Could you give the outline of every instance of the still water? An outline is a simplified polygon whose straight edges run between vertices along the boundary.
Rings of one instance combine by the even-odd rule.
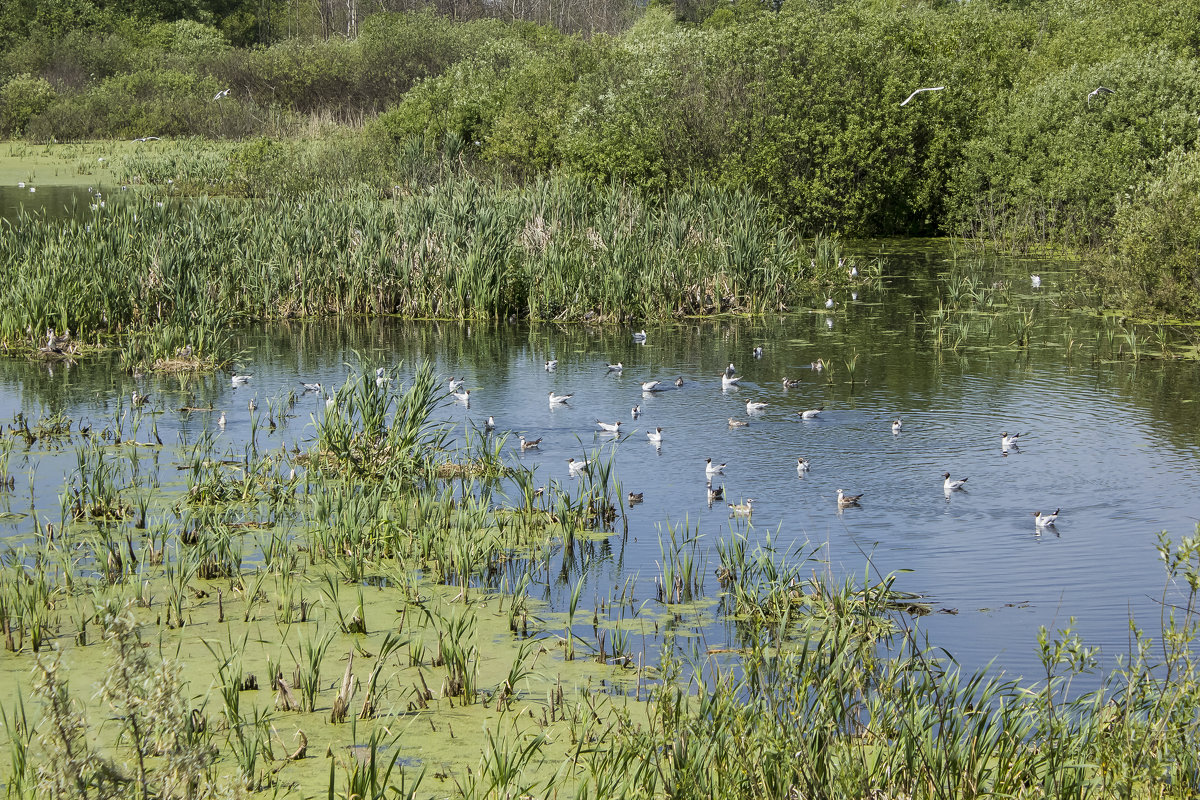
[[[430,359],[442,375],[462,377],[471,391],[470,407],[448,401],[439,412],[461,442],[464,428],[494,417],[513,461],[535,468],[541,482],[572,483],[566,463],[599,449],[613,454],[623,491],[644,492],[645,502],[627,510],[627,528],[586,565],[585,607],[632,579],[639,602],[653,598],[664,526],[685,524],[702,537],[709,597],[717,596],[715,540],[739,530],[757,544],[770,536],[782,553],[817,548],[834,574],[902,571],[896,587],[924,596],[936,611],[915,624],[968,668],[994,661],[1010,673],[1037,676],[1035,645],[1038,626],[1064,627],[1072,616],[1081,635],[1111,659],[1126,648],[1129,615],[1156,631],[1165,579],[1155,548],[1158,531],[1190,536],[1200,516],[1200,377],[1195,363],[1127,358],[1117,323],[1057,309],[1068,267],[982,260],[933,245],[918,247],[874,243],[869,252],[889,258],[884,280],[834,291],[834,309],[801,309],[772,319],[689,322],[649,327],[645,344],[634,343],[629,330],[587,325],[467,325],[392,321],[274,326],[242,332],[239,371],[254,374],[249,385],[233,388],[227,376],[133,378],[113,366],[84,363],[71,367],[0,361],[0,419],[64,412],[73,419],[99,420],[134,389],[149,396],[163,442],[193,441],[208,427],[231,453],[244,452],[249,433],[248,400],[277,401],[304,381],[339,387],[355,359],[408,376],[419,359]],[[17,448],[8,465],[18,484],[4,501],[8,510],[58,520],[60,495],[76,464],[73,449],[22,456]],[[274,433],[258,432],[260,449],[309,440],[324,399],[308,393],[296,407],[298,416]],[[707,504],[705,458],[728,465],[714,481],[732,502],[754,497],[753,522],[731,518],[725,503]],[[981,282],[983,301],[946,314],[947,291],[966,275]],[[30,536],[31,515],[2,522],[12,542]],[[217,413],[181,415],[179,406],[210,404],[227,414],[227,428],[217,430]],[[170,448],[160,456],[163,486],[179,479]],[[1062,510],[1057,526],[1038,531],[1031,512]],[[723,391],[720,375],[731,361],[742,378],[739,388]],[[965,491],[943,493],[942,473],[969,478]],[[861,506],[838,511],[838,488],[863,496]],[[600,433],[595,421],[623,421],[620,440]],[[518,452],[517,433],[543,440],[540,451]],[[1020,449],[1002,450],[1000,432],[1021,432]],[[560,609],[575,577],[546,598]],[[723,627],[705,632],[706,646],[722,647]],[[568,406],[550,407],[550,392],[574,394]],[[667,390],[644,395],[641,382],[660,379]],[[660,449],[645,438],[657,426],[664,430]],[[749,400],[769,403],[762,414],[747,414]],[[796,412],[823,406],[818,418],[803,421]],[[800,455],[812,463],[803,477],[795,469]],[[1040,290],[1030,284],[1031,268],[1043,277]],[[731,430],[730,417],[750,424]],[[831,368],[811,369],[819,358]]]

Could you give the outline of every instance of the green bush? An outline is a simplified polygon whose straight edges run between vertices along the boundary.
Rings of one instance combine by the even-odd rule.
[[[24,74],[12,78],[0,88],[0,134],[12,136],[20,136],[32,118],[42,113],[54,101],[55,93],[47,80]]]

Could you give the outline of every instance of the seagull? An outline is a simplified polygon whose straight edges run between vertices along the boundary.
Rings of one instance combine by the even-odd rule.
[[[810,366],[811,369],[819,372],[823,370],[825,366],[823,359],[819,359],[816,361],[811,363]]]
[[[851,298],[853,301],[857,301],[859,297],[859,294],[857,290],[852,290],[851,293]]]
[[[1006,450],[1010,448],[1018,445],[1017,439],[1022,435],[1017,433],[1010,435],[1006,432],[1002,432],[1001,436],[1002,438],[1001,442],[1002,448]]]
[[[469,405],[470,397],[470,390],[465,390],[453,393],[453,396],[456,401]]]
[[[809,471],[810,463],[808,459],[802,457],[798,457],[797,462],[797,473],[802,476]]]
[[[632,491],[628,493],[628,504],[631,506],[643,502],[644,498],[644,492],[633,493]]]
[[[823,410],[823,406],[816,408],[803,411],[797,413],[802,419],[807,420],[815,419]]]
[[[235,373],[231,378],[231,383],[233,387],[241,386],[247,383],[251,380],[252,375],[248,374],[240,375]]]
[[[253,413],[257,408],[257,403],[255,398],[251,398],[248,403],[248,410]]]
[[[1030,275],[1031,284],[1032,288],[1041,288],[1041,279],[1040,275],[1034,274]]]
[[[964,478],[956,480],[952,480],[949,472],[943,473],[944,481],[943,487],[946,492],[963,489],[968,478]]]
[[[706,458],[706,474],[709,476],[717,474],[724,474],[724,470],[727,465],[724,463],[719,464],[713,463],[711,458]]]
[[[543,439],[541,437],[535,440],[526,440],[522,434],[519,438],[520,447],[523,452],[530,449],[538,449],[540,444]]]
[[[790,379],[785,376],[782,380],[782,384],[785,389],[794,388],[799,385],[800,381],[795,379]]]
[[[449,379],[447,384],[449,391],[453,392],[459,389],[464,385],[464,381],[451,376]]]
[[[827,298],[825,302],[825,309],[832,309],[834,306],[834,300],[831,298]]]
[[[769,404],[765,402],[747,401],[746,406],[747,413],[753,413],[760,412],[766,408]]]
[[[641,388],[643,392],[654,392],[661,382],[656,380],[652,380],[650,381],[646,381],[641,383]]]
[[[730,503],[728,506],[732,515],[750,516],[752,513],[752,504],[754,500],[753,498],[748,498],[745,503],[739,504]]]
[[[225,412],[222,412],[218,419],[218,426],[223,429],[227,423]]]
[[[377,367],[375,381],[377,387],[381,388],[387,385],[391,380],[386,376],[384,367]]]
[[[566,404],[569,399],[573,397],[573,394],[556,395],[553,391],[550,391],[548,395],[549,403],[552,406],[558,404]]]
[[[489,416],[485,423],[485,431],[491,431],[495,429],[495,424],[493,416]]]
[[[573,458],[569,458],[567,461],[568,465],[568,469],[570,473],[575,474],[583,472],[588,469],[590,462],[585,459],[581,461],[577,461]]]
[[[657,427],[654,431],[646,433],[649,441],[657,445],[661,444],[663,440],[662,429],[661,427]]]
[[[320,392],[323,386],[319,383],[301,383],[302,386],[305,393],[314,392]]]
[[[1032,512],[1035,519],[1035,526],[1041,528],[1041,527],[1054,526],[1061,508],[1057,508],[1053,514],[1043,514],[1040,511]]]
[[[735,374],[736,370],[734,364],[731,362],[726,369],[725,372],[727,375],[732,376]]]
[[[906,105],[911,101],[919,94],[923,92],[939,91],[945,89],[944,85],[943,86],[933,87],[920,88],[912,92],[900,105],[902,107]]]
[[[750,424],[748,422],[736,419],[731,417],[728,421],[729,428],[739,428],[748,426]]]
[[[898,418],[893,420],[891,425],[891,429],[894,434],[898,434],[902,428],[902,419]]]
[[[834,326],[834,320],[830,317],[826,317],[825,322],[827,329],[832,330]]]
[[[754,358],[763,358],[763,350],[762,346],[757,346],[753,349],[752,354]]]
[[[709,485],[707,489],[707,494],[710,505],[714,501],[723,499],[724,494],[723,491],[723,486],[716,487],[715,489]]]
[[[631,335],[635,343],[640,343],[644,344],[647,339],[647,335],[644,329]]]
[[[622,422],[618,421],[614,423],[606,423],[597,419],[596,424],[602,429],[607,432],[614,433],[619,433],[619,429]]]
[[[1087,101],[1089,105],[1092,99],[1101,95],[1114,93],[1116,91],[1103,86],[1099,86],[1087,95]]]
[[[680,375],[673,384],[678,388],[682,387],[684,384],[684,380]]]
[[[631,410],[631,415],[634,420],[638,419],[642,413],[641,410],[640,405],[634,405]]]
[[[860,500],[863,495],[846,495],[842,489],[837,489],[837,500],[839,508],[845,508],[853,506],[858,506]]]
[[[859,272],[856,266],[851,266],[848,274],[851,279],[859,277]]]
[[[547,360],[545,363],[545,371],[549,372],[553,371],[557,368],[558,362],[557,358],[552,360]]]
[[[620,362],[613,364],[607,364],[607,372],[621,372],[623,369],[623,364]]]
[[[722,388],[726,389],[730,387],[735,386],[740,382],[741,378],[740,376],[734,376],[730,373],[722,373],[721,377],[722,381]]]
[[[223,98],[229,95],[231,89],[227,88],[226,89],[219,91],[213,96],[212,100],[215,101]]]

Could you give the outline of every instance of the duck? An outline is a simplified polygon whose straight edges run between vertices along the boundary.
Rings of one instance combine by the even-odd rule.
[[[736,419],[731,417],[728,421],[728,428],[737,428],[746,427],[750,424],[745,421]]]
[[[761,411],[768,407],[769,403],[765,402],[747,401],[746,406],[747,413],[756,413]]]
[[[642,413],[640,405],[634,405],[631,410],[631,415],[634,420],[638,419]]]
[[[752,351],[752,356],[757,359],[762,358],[763,356],[763,346],[755,346]]]
[[[706,474],[710,476],[717,474],[724,474],[724,470],[728,464],[725,463],[715,464],[711,458],[706,458]]]
[[[247,384],[251,380],[252,376],[251,374],[235,374],[231,376],[231,385],[236,388],[236,387]]]
[[[647,339],[647,334],[644,329],[638,332],[634,332],[632,335],[632,338],[635,343],[640,343],[644,344]]]
[[[801,457],[797,457],[797,470],[798,474],[803,475],[809,471],[810,467],[810,463],[808,459]]]
[[[554,359],[545,361],[545,371],[549,372],[554,371],[557,367],[558,363],[558,359]]]
[[[740,382],[742,376],[735,376],[728,373],[722,373],[721,377],[722,383],[722,388],[725,389],[735,386]]]
[[[573,458],[569,458],[567,461],[569,472],[573,474],[581,473],[587,470],[590,464],[590,461],[586,459],[577,461]]]
[[[527,440],[522,434],[519,438],[520,447],[523,452],[532,449],[538,449],[540,444],[543,440],[542,436],[535,440]]]
[[[573,394],[556,395],[552,390],[548,394],[549,404],[553,406],[557,404],[566,404],[569,399],[573,397]]]
[[[805,410],[797,413],[804,420],[816,419],[823,410],[823,406],[817,408]]]
[[[619,433],[619,429],[622,421],[617,421],[614,423],[606,423],[597,419],[596,424],[603,430],[610,433]]]
[[[745,502],[740,504],[730,503],[728,505],[732,515],[748,516],[752,516],[752,504],[754,500],[753,498],[748,498]]]
[[[861,498],[864,494],[852,495],[845,494],[843,490],[839,488],[837,491],[837,500],[839,508],[845,508],[853,506],[858,506]]]
[[[785,376],[782,380],[782,384],[785,389],[797,387],[800,383],[800,381],[796,379],[790,379]]]
[[[891,425],[891,429],[894,434],[896,434],[900,432],[902,428],[902,420],[899,418],[897,418],[892,421]]]
[[[1001,441],[1002,449],[1007,449],[1011,447],[1017,446],[1018,442],[1017,441],[1021,434],[1022,433],[1009,434],[1006,432],[1002,432],[1001,437]]]
[[[650,442],[657,444],[661,444],[663,440],[662,428],[657,426],[655,430],[647,433],[647,437]]]
[[[943,487],[946,492],[963,489],[968,478],[953,480],[952,481],[950,472],[943,473],[944,482]]]
[[[464,390],[453,393],[453,396],[455,400],[464,404],[469,405],[470,397],[470,390]]]
[[[650,381],[641,382],[641,388],[643,392],[654,392],[661,383],[659,380],[652,380]]]
[[[1040,527],[1054,526],[1057,518],[1062,508],[1057,508],[1052,514],[1043,514],[1039,511],[1033,512],[1036,527]]]
[[[616,364],[607,364],[607,372],[621,372],[623,369],[623,363],[617,362]]]
[[[632,506],[643,502],[644,498],[644,492],[633,493],[632,491],[628,493],[628,505]]]

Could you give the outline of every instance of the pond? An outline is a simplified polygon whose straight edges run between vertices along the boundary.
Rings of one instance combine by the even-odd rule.
[[[1165,584],[1155,536],[1164,529],[1177,539],[1193,533],[1200,513],[1200,380],[1195,362],[1127,357],[1154,348],[1118,320],[1059,309],[1071,265],[982,258],[936,242],[872,242],[861,252],[888,258],[884,278],[834,295],[832,308],[803,309],[768,319],[693,321],[648,326],[644,344],[614,326],[414,323],[385,319],[344,323],[277,325],[241,332],[238,371],[253,374],[248,384],[232,387],[229,377],[130,376],[112,364],[50,365],[0,361],[0,420],[62,412],[76,421],[100,420],[133,391],[148,395],[158,436],[168,445],[194,442],[207,429],[232,454],[244,453],[250,439],[250,399],[264,408],[309,382],[340,387],[352,362],[392,368],[403,378],[424,358],[471,390],[469,407],[448,398],[439,412],[459,440],[493,416],[511,462],[534,467],[540,484],[574,482],[566,460],[611,454],[624,492],[644,493],[602,546],[570,554],[569,577],[551,583],[545,601],[561,610],[581,574],[588,608],[631,581],[638,602],[653,601],[668,525],[700,536],[706,597],[717,598],[715,541],[735,532],[787,554],[815,549],[832,573],[879,576],[898,570],[897,588],[923,596],[935,612],[913,623],[964,665],[975,668],[993,661],[1011,674],[1037,675],[1037,628],[1075,626],[1110,659],[1125,649],[1130,614],[1154,629]],[[33,516],[57,521],[60,495],[77,463],[72,449],[24,454],[18,444],[7,465],[17,484],[3,499],[12,514],[0,529],[14,543],[32,536]],[[325,406],[322,392],[302,394],[295,418],[272,433],[260,425],[254,437],[259,448],[310,441]],[[146,462],[158,466],[163,486],[184,485],[171,464],[182,456],[169,448]],[[727,467],[711,481],[726,497],[709,505],[705,465],[708,458]],[[732,647],[727,630],[715,625],[703,631],[707,648]],[[727,504],[754,498],[752,517],[731,517]],[[1037,527],[1032,513],[1061,510],[1056,526]],[[837,489],[863,495],[859,505],[839,510]],[[943,491],[945,473],[968,480],[963,490]],[[721,376],[732,361],[741,382],[723,389]],[[520,452],[518,435],[542,440],[539,449]],[[619,438],[601,432],[596,422],[621,423]],[[1020,433],[1019,446],[1003,449],[1000,433]],[[574,395],[566,405],[550,405],[549,392]],[[180,407],[211,405],[214,413],[180,413]],[[660,426],[664,440],[658,448],[646,436]],[[747,413],[747,401],[768,403],[761,413]],[[641,384],[661,380],[661,391],[643,393]],[[799,475],[797,457],[809,459],[811,469]],[[813,420],[797,412],[823,408]]]

